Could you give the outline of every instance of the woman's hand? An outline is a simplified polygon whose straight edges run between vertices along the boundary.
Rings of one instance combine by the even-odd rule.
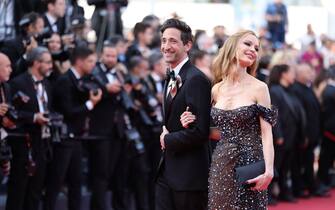
[[[196,116],[191,113],[193,112],[189,112],[189,107],[187,107],[185,113],[184,111],[180,117],[180,121],[182,125],[184,128],[188,128],[188,126],[196,120]]]
[[[273,176],[274,175],[269,173],[265,173],[253,179],[248,180],[247,183],[248,184],[253,184],[254,182],[255,186],[250,188],[253,190],[256,191],[263,191],[267,189],[272,180]]]

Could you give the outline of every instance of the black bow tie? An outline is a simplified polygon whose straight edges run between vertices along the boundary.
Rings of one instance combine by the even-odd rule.
[[[37,85],[42,84],[42,80],[37,80],[39,81],[34,81],[34,84]]]
[[[171,79],[171,80],[175,81],[176,79],[175,73],[174,70],[167,69],[166,74],[167,74],[166,77],[167,75],[167,80]]]

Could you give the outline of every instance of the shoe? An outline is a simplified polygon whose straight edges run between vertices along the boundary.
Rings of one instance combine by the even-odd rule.
[[[293,195],[287,194],[283,194],[285,195],[281,195],[278,197],[280,201],[282,201],[292,203],[296,203],[297,201],[297,200]]]

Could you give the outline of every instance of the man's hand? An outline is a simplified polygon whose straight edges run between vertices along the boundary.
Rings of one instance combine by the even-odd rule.
[[[8,109],[8,105],[4,103],[1,103],[0,106],[0,116],[2,117],[7,113]]]
[[[164,142],[165,135],[169,133],[169,131],[165,128],[167,127],[163,126],[163,130],[160,136],[160,140],[161,148],[163,151],[165,148],[165,140]]]
[[[121,83],[118,81],[116,80],[111,83],[108,83],[106,86],[106,88],[109,93],[115,93],[113,94],[118,93],[121,91]]]
[[[95,91],[90,91],[90,94],[89,99],[93,104],[94,106],[101,100],[102,96],[102,90],[100,89],[98,89],[96,94]]]
[[[34,117],[35,121],[34,122],[40,125],[44,125],[48,123],[49,121],[49,119],[44,116],[44,113],[36,113],[35,115],[35,119]]]

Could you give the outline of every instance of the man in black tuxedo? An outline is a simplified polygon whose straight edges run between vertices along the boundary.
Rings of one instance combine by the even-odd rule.
[[[64,122],[67,126],[68,138],[63,140],[60,143],[54,144],[54,153],[53,160],[50,167],[50,175],[47,184],[44,210],[54,210],[58,194],[66,179],[67,180],[68,188],[68,208],[72,210],[76,210],[80,209],[81,201],[81,189],[82,169],[81,165],[82,155],[82,144],[80,141],[81,138],[88,134],[89,128],[89,114],[101,99],[102,93],[101,89],[98,89],[96,93],[92,90],[88,92],[81,88],[82,77],[91,73],[96,62],[96,56],[93,51],[85,47],[76,47],[72,53],[71,58],[72,67],[64,74],[60,76],[56,83],[54,91],[55,102],[55,110],[64,116]]]
[[[44,18],[45,26],[50,32],[59,33],[57,34],[63,35],[65,32],[65,28],[66,28],[65,24],[65,20],[64,16],[66,11],[66,5],[65,0],[46,0],[47,10],[43,17]]]
[[[114,172],[118,155],[121,151],[119,139],[116,136],[116,126],[114,121],[116,108],[119,105],[118,94],[121,90],[121,84],[117,78],[115,67],[117,63],[117,52],[115,46],[107,44],[103,48],[100,62],[97,63],[95,68],[92,73],[94,77],[98,82],[103,92],[102,100],[97,105],[92,112],[90,116],[90,135],[100,138],[96,141],[89,142],[90,173],[92,178],[91,187],[92,191],[91,204],[91,210],[106,210],[106,193],[110,175]]]
[[[11,143],[13,154],[12,164],[13,166],[10,174],[8,186],[8,194],[6,208],[8,210],[34,210],[38,209],[45,178],[47,161],[50,156],[50,129],[47,124],[49,120],[44,114],[52,110],[51,103],[51,90],[48,81],[44,79],[47,73],[52,68],[52,60],[49,51],[45,48],[41,47],[37,47],[27,54],[27,60],[29,68],[26,72],[17,77],[11,81],[11,90],[13,95],[20,91],[30,98],[23,103],[15,104],[15,107],[18,112],[18,121],[20,125],[16,131],[23,134],[29,134],[30,139],[13,139]]]
[[[192,46],[192,39],[191,28],[185,23],[176,19],[169,19],[163,25],[161,29],[162,34],[161,39],[162,43],[161,48],[164,58],[170,67],[169,76],[165,84],[163,109],[164,111],[164,122],[163,131],[160,137],[160,141],[163,152],[162,158],[158,168],[158,172],[156,190],[156,210],[184,210],[188,209],[197,210],[202,210],[207,208],[208,173],[210,160],[208,136],[209,136],[210,112],[210,98],[211,86],[209,81],[203,73],[191,64],[188,58],[188,53]],[[197,120],[187,128],[183,128],[180,119],[181,114],[188,108],[193,113],[197,116]]]
[[[321,136],[321,108],[318,100],[311,86],[313,81],[313,69],[307,64],[299,64],[296,69],[296,81],[292,88],[293,91],[297,97],[300,101],[305,110],[306,114],[306,132],[307,140],[305,143],[302,153],[303,160],[302,164],[304,184],[308,191],[307,197],[315,194],[322,195],[323,193],[317,190],[316,181],[314,175],[314,150],[319,144]],[[305,190],[301,188],[300,196],[307,196],[301,193]]]
[[[11,104],[11,96],[9,84],[7,82],[9,79],[12,71],[11,67],[11,63],[9,59],[5,54],[1,53],[0,54],[0,139],[1,143],[7,145],[6,143],[7,139],[6,140],[7,135],[7,131],[15,126],[14,122],[7,116],[8,114],[9,107]],[[2,178],[2,175],[8,176],[9,175],[10,167],[10,163],[9,159],[6,159],[9,157],[4,157],[1,154],[0,166],[1,168],[0,173]]]

